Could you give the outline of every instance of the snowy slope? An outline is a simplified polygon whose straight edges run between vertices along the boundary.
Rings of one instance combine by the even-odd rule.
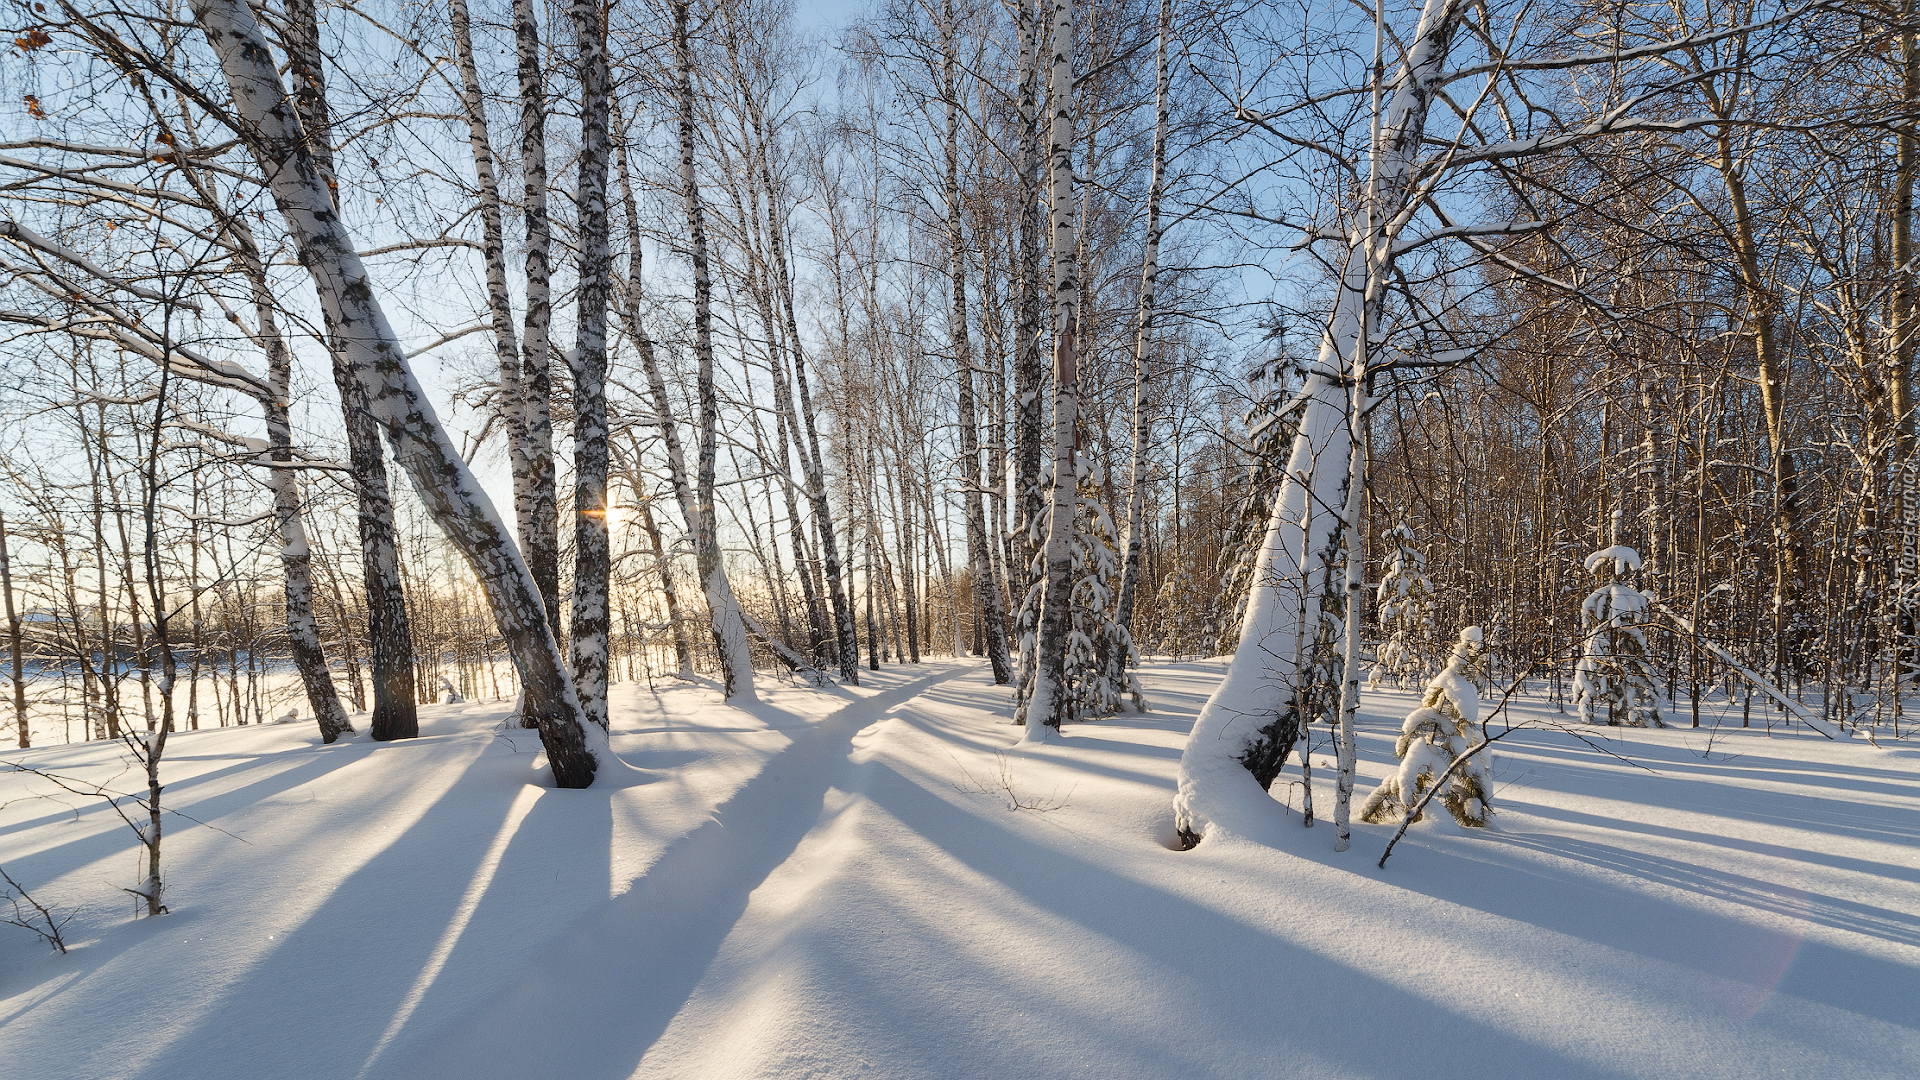
[[[1498,828],[1476,835],[1419,825],[1382,871],[1373,866],[1391,830],[1357,825],[1352,852],[1332,854],[1330,825],[1283,831],[1284,851],[1242,844],[1169,851],[1171,781],[1186,728],[1223,669],[1216,663],[1150,666],[1152,714],[1074,726],[1057,746],[1018,747],[1005,699],[974,662],[889,670],[860,691],[779,690],[749,713],[716,705],[709,689],[616,688],[614,747],[636,770],[582,793],[542,787],[535,740],[495,738],[498,705],[425,709],[427,737],[408,745],[319,747],[307,726],[198,732],[174,742],[174,805],[247,841],[177,821],[168,844],[175,915],[136,923],[112,889],[134,879],[133,837],[98,808],[16,800],[46,785],[0,775],[0,862],[41,898],[84,908],[65,958],[10,926],[0,936],[0,1069],[8,1077],[891,1077],[1920,1076],[1920,753],[1753,732],[1602,732],[1627,765],[1546,730],[1508,739],[1496,761]],[[1392,734],[1413,696],[1373,691],[1362,714],[1362,795],[1390,770]],[[7,754],[44,768],[104,778],[113,754],[96,745]],[[1317,772],[1319,809],[1330,814],[1332,768]]]

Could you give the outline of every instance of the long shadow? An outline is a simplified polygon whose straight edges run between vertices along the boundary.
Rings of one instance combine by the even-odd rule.
[[[1597,828],[1684,841],[1715,847],[1744,851],[1881,877],[1920,882],[1920,868],[1832,854],[1807,847],[1792,847],[1691,830],[1611,818],[1559,807],[1516,801],[1531,816],[1587,825]],[[1734,815],[1727,815],[1751,819],[1751,815]]]
[[[1731,757],[1720,761],[1706,761],[1693,752],[1663,744],[1641,744],[1621,750],[1622,757],[1663,768],[1663,775],[1670,775],[1675,766],[1696,774],[1690,779],[1736,778],[1788,785],[1821,787],[1900,797],[1913,797],[1916,772],[1863,767],[1856,769],[1820,762],[1808,762],[1761,756],[1748,752],[1732,752]],[[1560,757],[1575,761],[1591,762],[1594,752],[1576,744],[1556,745],[1530,741],[1514,745],[1515,751],[1541,757]],[[1596,728],[1595,733],[1603,733],[1610,729]]]
[[[170,833],[202,827],[186,817],[217,826],[219,818],[367,759],[365,754],[327,754],[311,757],[236,788],[195,801],[187,799],[200,777],[168,785],[161,805],[179,812],[167,815],[165,826]],[[137,842],[130,831],[110,828],[45,848],[30,855],[8,859],[9,864],[37,877],[49,876],[132,848]],[[95,799],[90,811],[95,815],[112,815],[103,800]],[[258,768],[260,762],[254,761],[235,766]],[[109,817],[110,824],[124,827],[117,817]],[[8,827],[7,833],[26,825]],[[219,770],[223,775],[235,770]]]
[[[111,814],[100,799],[62,791],[50,781],[36,778],[22,771],[22,782],[31,786],[36,793],[43,792],[69,802],[60,809],[0,827],[0,836],[57,822],[63,819],[74,820],[77,812],[80,821],[93,814]],[[190,791],[193,786],[213,781],[236,772],[259,768],[261,763],[258,756],[233,761],[229,765],[169,783],[166,788],[170,792]],[[126,770],[111,780],[98,781],[105,786],[131,794],[137,789],[144,789],[143,774],[129,763]],[[45,771],[64,776],[70,775],[65,768],[52,768]],[[163,761],[163,765],[176,760],[169,754]],[[94,768],[83,764],[80,768]],[[231,760],[231,754],[222,757]]]
[[[1182,748],[1141,744],[1101,738],[1083,734],[1076,728],[1070,728],[1065,739],[1065,746],[1142,757],[1149,757],[1176,760],[1182,756]]]
[[[1591,756],[1582,763],[1570,749],[1548,756],[1527,745],[1525,754],[1504,759],[1523,762],[1526,769],[1542,780],[1554,780],[1553,789],[1569,793],[1625,799],[1648,805],[1670,805],[1696,811],[1706,809],[1731,817],[1786,825],[1796,828],[1874,841],[1902,844],[1920,843],[1920,809],[1839,799],[1812,799],[1790,790],[1715,782],[1714,776],[1670,771],[1651,776],[1636,770],[1595,774]],[[1784,800],[1792,800],[1790,812],[1774,811]],[[1900,793],[1911,798],[1917,790],[1911,787]],[[1674,800],[1675,792],[1685,792],[1685,800]]]
[[[1008,746],[943,724],[927,715],[927,709],[915,707],[891,714],[893,718],[943,741],[960,744],[972,749],[989,752],[1004,752]],[[1158,775],[1061,755],[1044,759],[1050,764],[1112,778],[1151,785],[1164,785],[1165,781]],[[1163,748],[1144,747],[1068,734],[1059,745],[1067,749],[1089,744],[1102,744],[1106,747],[1120,747],[1143,753],[1151,753]]]
[[[1920,1027],[1920,969],[1791,932],[1678,903],[1548,863],[1501,857],[1499,845],[1508,843],[1639,876],[1661,861],[1658,857],[1560,837],[1497,832],[1459,842],[1421,846],[1415,860],[1401,866],[1400,854],[1385,872],[1373,870],[1371,861],[1352,869],[1366,877],[1388,877],[1401,888],[1556,933],[1750,986],[1752,1000],[1764,1000],[1774,990],[1909,1028]],[[1669,862],[1660,876],[1685,889],[1732,899],[1710,873],[1688,881],[1692,869]],[[1739,882],[1743,890],[1792,897],[1807,895],[1797,884],[1749,879]],[[1813,909],[1790,904],[1771,908],[1815,923]],[[1835,919],[1826,924],[1884,937],[1885,924],[1877,932]],[[1475,863],[1499,868],[1495,875],[1474,869]],[[1551,905],[1536,902],[1541,895],[1555,898]],[[1368,831],[1383,839],[1385,828]]]
[[[591,788],[575,791],[546,790],[515,831],[466,926],[421,995],[409,1018],[402,1018],[392,1044],[367,1073],[383,1076],[387,1059],[408,1059],[442,1032],[495,999],[500,987],[513,985],[527,968],[541,964],[552,950],[545,934],[529,931],[529,920],[537,927],[555,895],[591,900],[575,908],[584,911],[605,903],[612,890],[612,859],[598,854],[611,852],[617,788]],[[565,1030],[577,1031],[569,1021]],[[403,1071],[393,1075],[419,1075]]]
[[[1920,946],[1920,916],[1854,901],[1783,883],[1706,867],[1684,864],[1644,852],[1583,839],[1506,834],[1494,837],[1497,841],[1554,855],[1744,906],[1906,945]]]
[[[1475,1004],[1453,1010],[1282,939],[1260,933],[1210,909],[1055,849],[1038,845],[990,817],[975,815],[937,798],[898,772],[881,764],[882,774],[863,791],[879,808],[968,868],[1005,886],[1048,915],[1068,920],[1188,978],[1205,996],[1187,1003],[1191,1023],[1217,1026],[1227,1038],[1253,1039],[1288,1047],[1315,1047],[1334,1063],[1329,1073],[1372,1076],[1406,1075],[1448,1060],[1500,1061],[1503,1072],[1567,1080],[1624,1075],[1535,1044],[1485,1022]],[[1113,1016],[1067,1015],[1069,997],[1033,999],[1033,1008],[1061,1010],[1042,1017],[1042,1027],[1076,1028],[1090,1023],[1113,1024],[1109,1038],[1141,1043],[1141,1035]],[[1179,1062],[1159,1075],[1215,1074],[1205,1063]],[[989,1068],[974,1075],[1004,1075]],[[1223,1059],[1237,1048],[1222,1046]],[[1016,1067],[1009,1075],[1031,1074]]]
[[[368,1076],[484,1078],[566,1077],[570,1080],[624,1080],[684,1004],[761,882],[791,854],[816,823],[826,792],[852,768],[848,758],[853,736],[885,709],[964,669],[941,670],[871,697],[859,698],[802,731],[704,824],[674,842],[632,888],[550,940],[518,981],[469,1013],[384,1057]],[[533,1016],[553,1017],[578,1036],[553,1039],[529,1037],[524,1021]]]
[[[157,1079],[211,1076],[353,1077],[446,930],[473,875],[523,785],[511,781],[526,774],[519,761],[493,745],[474,758],[418,820],[336,887],[306,921],[257,955],[250,971],[226,988],[217,1001],[196,1016],[190,1029],[135,1075]],[[499,783],[474,778],[474,773],[496,772]]]

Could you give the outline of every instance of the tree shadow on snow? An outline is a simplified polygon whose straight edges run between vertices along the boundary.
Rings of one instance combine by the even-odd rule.
[[[789,856],[815,824],[828,788],[845,776],[853,736],[886,709],[956,671],[948,667],[849,704],[814,723],[763,701],[748,710],[795,738],[697,828],[675,840],[631,889],[540,942],[538,952],[506,978],[487,978],[475,998],[431,1031],[401,1040],[365,1074],[370,1077],[460,1076],[465,1080],[559,1076],[574,1080],[625,1079],[686,1001],[760,883]]]

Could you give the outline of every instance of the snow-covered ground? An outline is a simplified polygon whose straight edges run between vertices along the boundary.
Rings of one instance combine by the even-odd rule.
[[[1867,747],[1759,730],[1593,731],[1618,760],[1554,731],[1525,731],[1500,744],[1493,830],[1417,825],[1382,871],[1374,865],[1392,830],[1357,824],[1352,851],[1333,854],[1331,823],[1283,831],[1283,849],[1216,843],[1170,851],[1172,780],[1186,729],[1224,667],[1220,662],[1149,665],[1150,713],[1075,726],[1054,746],[1017,747],[1006,698],[976,661],[890,669],[859,690],[780,689],[746,712],[715,705],[712,688],[615,687],[613,746],[627,763],[584,792],[549,789],[532,733],[499,730],[501,704],[424,707],[421,740],[320,746],[308,723],[177,735],[168,750],[169,804],[212,827],[173,817],[166,845],[171,916],[133,920],[134,836],[109,812],[24,773],[0,775],[0,863],[39,899],[76,914],[62,958],[25,931],[0,925],[0,1073],[10,1078],[686,1077],[1097,1078],[1272,1077],[1903,1077],[1920,1072],[1920,746]],[[1391,769],[1392,736],[1413,695],[1373,691],[1365,697],[1359,798]],[[112,745],[80,744],[0,754],[35,768],[104,782],[124,767]],[[1317,808],[1331,814],[1331,752],[1316,753]]]

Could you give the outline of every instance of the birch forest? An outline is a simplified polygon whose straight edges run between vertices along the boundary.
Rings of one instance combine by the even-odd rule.
[[[1479,1080],[1912,1080],[1920,1075],[1920,249],[1920,0],[0,0],[0,1071],[10,1080],[527,1080],[1156,1080],[1472,1076]]]
[[[335,738],[410,739],[425,703],[510,699],[564,788],[590,785],[606,758],[609,686],[703,680],[733,703],[780,684],[843,685],[936,656],[984,656],[1026,739],[1154,705],[1134,674],[1141,657],[1238,655],[1189,746],[1175,806],[1188,844],[1237,818],[1315,731],[1341,732],[1367,682],[1425,680],[1473,626],[1487,686],[1515,681],[1596,723],[1698,726],[1702,699],[1737,702],[1741,724],[1899,737],[1916,657],[1915,182],[1920,173],[1920,16],[1911,0],[1662,0],[1650,3],[1261,0],[885,0],[829,16],[784,0],[156,0],[127,4],[8,0],[0,83],[0,562],[16,744],[126,738],[157,759],[168,732],[296,720]],[[1344,831],[1352,740],[1339,750]]]

